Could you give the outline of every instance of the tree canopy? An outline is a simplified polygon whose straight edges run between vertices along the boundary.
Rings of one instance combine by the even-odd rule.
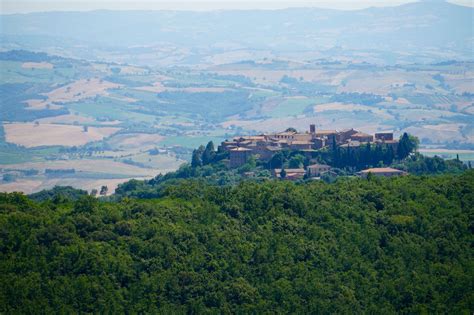
[[[0,313],[299,313],[438,313],[469,314],[474,311],[473,284],[472,218],[474,214],[474,170],[469,170],[459,175],[409,176],[396,178],[340,179],[331,185],[319,181],[300,184],[278,181],[256,182],[246,181],[234,186],[215,186],[198,179],[176,179],[165,186],[151,186],[158,190],[151,199],[124,197],[116,201],[102,201],[90,196],[81,196],[76,200],[65,198],[46,199],[38,203],[19,193],[0,193]],[[122,186],[122,192],[144,189],[144,182],[134,181]]]

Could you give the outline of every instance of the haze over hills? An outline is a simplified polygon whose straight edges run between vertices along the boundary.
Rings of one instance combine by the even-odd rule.
[[[304,133],[312,123],[319,129],[355,129],[368,133],[392,130],[397,138],[406,132],[419,138],[423,149],[434,155],[452,158],[458,155],[462,161],[474,161],[474,70],[472,21],[474,9],[441,1],[424,1],[393,7],[369,8],[355,11],[309,8],[269,10],[165,11],[126,11],[52,12],[0,15],[0,97],[0,176],[9,179],[0,181],[0,190],[32,192],[58,185],[70,185],[87,190],[98,189],[105,184],[111,188],[131,178],[147,178],[177,169],[183,162],[190,161],[192,150],[212,139],[216,144],[236,136],[279,132],[293,126]]]
[[[0,15],[0,314],[73,313],[162,314],[474,314],[473,222],[474,214],[474,9],[439,1],[425,1],[403,5],[350,11],[309,8],[271,10],[161,11],[110,11],[52,12]],[[35,6],[51,7],[43,0],[5,0],[30,10]],[[125,1],[98,0],[113,8]],[[411,0],[373,0],[382,3]],[[60,0],[65,6],[76,0]]]
[[[351,11],[310,8],[300,8],[277,10],[237,10],[202,12],[180,11],[121,11],[57,12],[1,15],[3,49],[23,48],[82,58],[125,62],[144,65],[190,65],[215,63],[213,56],[232,52],[234,54],[216,63],[233,62],[248,59],[283,57],[302,61],[321,58],[340,59],[356,55],[365,61],[386,64],[441,61],[449,59],[472,60],[473,42],[472,20],[474,9],[441,1],[425,1],[393,7],[373,8]],[[172,52],[173,58],[165,57]],[[245,52],[242,56],[236,52]]]

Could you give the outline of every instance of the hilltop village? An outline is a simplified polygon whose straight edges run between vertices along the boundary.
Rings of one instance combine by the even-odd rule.
[[[396,151],[400,141],[394,139],[392,132],[378,132],[373,135],[361,132],[354,129],[336,130],[316,130],[315,125],[310,125],[309,130],[303,133],[297,131],[291,128],[279,133],[235,137],[231,141],[227,140],[222,142],[218,148],[218,152],[225,152],[229,154],[229,167],[234,168],[243,166],[252,156],[261,161],[268,161],[278,152],[285,150],[290,151],[296,151],[304,155],[309,161],[314,153],[322,149],[335,147],[355,150],[360,147],[384,145],[394,151]],[[297,179],[305,177],[318,177],[322,174],[331,171],[331,166],[323,164],[311,163],[304,168],[288,169],[285,170],[276,168],[272,170],[274,177],[284,177],[288,179]],[[360,171],[359,176],[366,176],[369,172],[377,175],[386,176],[402,175],[406,172],[390,168],[385,167],[383,168],[373,168]]]

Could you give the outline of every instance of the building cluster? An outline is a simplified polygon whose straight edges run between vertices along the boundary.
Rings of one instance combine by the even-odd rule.
[[[309,131],[302,133],[290,130],[278,133],[236,137],[231,140],[227,140],[221,143],[218,150],[229,151],[230,167],[239,167],[246,163],[249,157],[253,155],[262,160],[269,160],[277,152],[285,149],[299,151],[303,153],[310,154],[314,151],[335,144],[341,147],[348,147],[355,148],[367,143],[382,144],[392,145],[395,150],[399,142],[393,139],[393,132],[380,132],[372,135],[361,132],[354,129],[336,130],[316,130],[315,125],[310,125]]]

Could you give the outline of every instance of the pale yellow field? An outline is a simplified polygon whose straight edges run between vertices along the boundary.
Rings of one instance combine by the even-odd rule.
[[[57,178],[43,179],[39,178],[35,179],[18,179],[17,181],[9,183],[0,183],[0,192],[22,192],[26,194],[30,194],[36,192],[46,189],[50,189],[56,186],[71,186],[78,189],[86,190],[89,192],[93,189],[97,189],[98,192],[103,185],[108,187],[108,191],[107,195],[110,195],[114,193],[118,185],[134,178],[132,177],[128,178],[118,179],[85,179],[63,178]],[[146,179],[150,179],[153,177],[135,177],[135,179],[143,180]]]
[[[54,67],[54,65],[50,63],[46,62],[26,62],[22,64],[22,68],[27,69],[53,69]]]
[[[56,107],[62,103],[73,102],[97,96],[107,96],[108,94],[107,89],[118,88],[122,85],[102,80],[96,78],[86,79],[79,80],[44,94],[48,98],[45,100],[36,100],[36,99],[25,101],[33,109],[42,109],[56,105]]]
[[[146,86],[134,88],[137,90],[146,91],[148,92],[159,93],[166,91],[166,87],[163,86],[161,82],[156,82],[151,86]]]
[[[90,123],[99,124],[105,126],[113,126],[121,123],[122,122],[117,120],[109,121],[96,121],[93,117],[80,115],[73,113],[64,115],[48,117],[35,120],[35,122],[42,124],[59,124],[78,125],[82,125]]]
[[[391,126],[385,125],[375,122],[373,124],[369,124],[363,121],[356,121],[338,120],[333,122],[333,120],[321,115],[317,117],[295,117],[275,118],[263,120],[230,120],[221,124],[222,128],[227,128],[233,125],[242,127],[264,133],[277,132],[282,131],[288,127],[295,127],[299,132],[309,131],[309,124],[316,124],[316,129],[328,130],[333,129],[344,129],[348,126],[363,132],[372,133],[382,130],[388,130],[392,128]]]
[[[19,179],[14,182],[4,183],[0,183],[0,192],[22,192],[26,194],[30,194],[34,192],[39,191],[41,190],[42,182],[41,180],[29,179]],[[51,188],[55,186],[53,184],[53,186]]]
[[[418,150],[421,153],[425,152],[426,153],[445,153],[449,154],[449,153],[453,154],[457,153],[462,154],[474,154],[474,150],[450,149],[442,149],[440,148],[432,149],[423,148]]]
[[[450,86],[454,89],[456,93],[461,94],[466,92],[469,93],[474,93],[474,78],[468,79],[448,80],[447,83]]]
[[[175,88],[169,89],[168,87],[168,90],[175,91],[179,91],[191,93],[199,93],[208,92],[219,93],[224,92],[229,90],[230,89],[215,87],[188,87],[186,88]]]
[[[151,86],[146,86],[134,88],[137,90],[146,91],[148,92],[159,93],[166,91],[175,91],[191,93],[196,93],[209,92],[220,93],[226,91],[230,89],[215,87],[198,87],[176,88],[166,87],[160,82],[156,82]]]
[[[215,65],[232,63],[238,61],[246,59],[249,60],[256,60],[261,59],[265,57],[273,57],[271,51],[266,51],[260,50],[262,51],[242,50],[243,49],[235,50],[231,48],[239,48],[234,44],[230,43],[228,44],[220,44],[221,47],[229,48],[231,51],[215,54],[205,58],[205,61],[211,63]]]
[[[60,105],[52,104],[44,100],[36,99],[32,99],[30,100],[26,100],[25,103],[29,106],[25,109],[35,110],[44,109],[59,109],[63,107]]]
[[[328,103],[316,105],[313,108],[314,112],[318,113],[328,111],[370,111],[375,114],[386,119],[391,119],[394,117],[383,110],[376,108],[364,105],[354,104],[346,104],[338,102]]]
[[[447,85],[451,87],[459,94],[466,92],[470,93],[474,93],[474,71],[462,71],[458,73],[453,73],[443,74],[444,79]]]
[[[465,124],[451,123],[453,124],[445,124],[429,125],[425,125],[424,128],[432,130],[440,131],[444,131],[457,132],[462,128],[466,126]]]
[[[255,82],[262,84],[266,84],[270,83],[275,84],[279,83],[282,78],[286,75],[293,78],[298,79],[302,78],[306,81],[311,81],[332,84],[338,84],[352,72],[348,71],[340,72],[342,71],[310,70],[277,70],[255,69],[242,70],[232,69],[227,70],[218,70],[212,71],[222,75],[240,75],[247,76]]]
[[[95,122],[95,119],[91,117],[82,116],[73,114],[66,114],[68,115],[64,115],[49,117],[39,119],[35,120],[41,124],[73,124],[77,122],[78,124],[91,123]]]
[[[159,142],[165,138],[163,136],[156,134],[119,134],[110,138],[108,142],[111,145],[120,149],[138,149],[146,150],[157,146]]]
[[[23,170],[28,169],[34,169],[40,172],[39,176],[27,178],[19,178],[14,182],[8,183],[0,182],[0,192],[5,192],[20,191],[28,194],[42,190],[51,188],[57,185],[64,186],[70,186],[90,191],[95,188],[100,191],[100,187],[105,184],[109,189],[109,194],[113,193],[118,184],[122,183],[134,178],[142,180],[152,178],[160,173],[164,174],[168,172],[176,170],[183,161],[167,156],[154,156],[151,158],[158,158],[160,162],[154,168],[150,169],[141,168],[137,166],[111,160],[101,159],[68,160],[35,162],[8,165],[9,169]],[[75,169],[76,173],[69,176],[53,178],[42,175],[45,169]],[[83,178],[76,175],[82,172],[89,172],[97,174],[98,178]],[[120,174],[125,178],[115,179],[100,178],[100,174],[104,174],[104,178],[108,174]],[[143,154],[146,159],[147,155]]]
[[[368,74],[361,71],[352,73],[354,74],[347,77],[344,85],[340,85],[337,90],[339,93],[346,92],[371,93],[382,95],[386,95],[395,89],[403,87],[404,84],[413,83],[416,85],[415,91],[419,93],[431,92],[425,88],[426,84],[437,86],[438,82],[432,79],[432,74],[428,72],[420,72],[420,73],[400,71],[395,71],[375,72]]]
[[[46,169],[75,169],[77,173],[78,171],[88,172],[121,174],[127,176],[152,176],[155,172],[154,170],[146,169],[136,166],[111,160],[103,159],[84,159],[80,160],[63,160],[39,162],[30,162],[18,164],[12,164],[8,165],[8,168],[13,169],[35,169],[43,172]]]
[[[455,141],[455,140],[459,141],[463,141],[470,140],[464,138],[460,132],[456,128],[458,127],[455,123],[454,126],[444,126],[444,130],[440,129],[440,127],[432,126],[409,127],[402,131],[404,131],[414,135],[421,139],[425,138],[430,140],[435,143],[440,142],[440,143],[447,142]]]
[[[41,124],[37,125],[30,123],[15,123],[11,124],[4,124],[6,141],[27,147],[48,146],[56,145],[71,146],[83,145],[89,142],[101,140],[105,137],[109,136],[120,130],[120,128],[108,127],[101,128],[93,127],[89,127],[87,132],[83,132],[83,127],[79,126],[69,125]]]
[[[474,115],[474,106],[467,106],[469,107],[465,107],[463,110],[464,112],[469,114]]]
[[[146,69],[134,66],[121,66],[120,69],[121,69],[120,73],[123,74],[144,74],[148,72],[148,70]]]

